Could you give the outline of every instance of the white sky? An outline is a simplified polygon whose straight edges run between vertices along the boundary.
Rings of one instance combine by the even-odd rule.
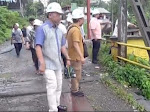
[[[105,2],[111,1],[112,0],[101,0]]]

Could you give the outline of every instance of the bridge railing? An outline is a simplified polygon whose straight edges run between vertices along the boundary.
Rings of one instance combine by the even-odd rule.
[[[134,48],[143,49],[149,51],[150,51],[150,47],[146,47],[137,45],[129,44],[120,42],[108,40],[103,40],[103,41],[111,44],[111,48],[115,48],[115,50],[116,48],[115,53],[112,53],[111,51],[112,56],[113,54],[114,60],[118,61],[116,60],[122,60],[122,61],[130,63],[141,67],[146,69],[150,70],[150,66],[144,65],[140,63],[133,61],[130,60],[126,58],[119,56],[118,49],[119,44],[121,46],[131,47]]]

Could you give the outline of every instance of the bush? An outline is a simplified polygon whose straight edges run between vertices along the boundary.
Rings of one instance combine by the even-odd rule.
[[[24,18],[20,17],[19,13],[18,12],[14,12],[9,10],[5,7],[0,7],[0,13],[1,11],[0,16],[0,44],[4,42],[5,41],[9,40],[11,36],[11,30],[14,23],[19,23],[21,28],[23,24],[26,24],[26,20]]]
[[[110,56],[108,52],[109,50],[109,46],[106,44],[102,44],[101,50],[100,53],[100,58],[99,58],[103,65],[104,64],[106,66],[108,71],[111,76],[112,76],[118,81],[122,83],[122,82],[128,84],[128,86],[137,87],[141,90],[143,95],[148,99],[150,99],[150,76],[149,71],[145,69],[135,65],[129,64],[131,63],[126,63],[123,65],[122,65],[118,62],[114,61],[111,55]],[[145,60],[139,57],[137,57],[133,55],[129,55],[128,58],[129,59],[133,61],[135,61],[144,65],[145,65],[149,66],[150,64]]]

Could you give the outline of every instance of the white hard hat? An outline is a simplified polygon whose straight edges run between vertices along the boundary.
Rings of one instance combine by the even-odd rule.
[[[98,9],[94,9],[92,12],[92,15],[100,14],[100,11]]]
[[[18,27],[19,27],[19,24],[17,23],[14,24]]]
[[[37,19],[35,19],[33,25],[35,25],[39,26],[43,24],[43,22],[41,20]]]
[[[67,18],[67,22],[73,23],[72,17],[68,16]]]
[[[52,12],[56,12],[62,14],[63,12],[61,7],[59,3],[55,2],[54,2],[52,3],[51,3],[47,6],[46,13]]]
[[[73,9],[72,16],[73,19],[77,19],[84,18],[84,14],[82,10],[78,9],[75,9],[74,11]]]

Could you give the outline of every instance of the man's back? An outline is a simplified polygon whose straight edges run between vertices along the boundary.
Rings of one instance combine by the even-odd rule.
[[[95,36],[93,34],[91,30],[91,37],[92,39],[101,39],[101,26],[100,23],[97,18],[94,17],[91,19],[91,21],[90,21],[90,29],[93,30],[94,34],[95,34]],[[95,36],[96,36],[96,37]]]
[[[67,36],[68,44],[68,53],[72,61],[73,60],[80,60],[80,57],[76,50],[74,46],[74,42],[78,42],[79,47],[83,55],[83,42],[81,41],[83,41],[80,29],[80,27],[74,24],[71,26],[70,25],[70,29]]]

